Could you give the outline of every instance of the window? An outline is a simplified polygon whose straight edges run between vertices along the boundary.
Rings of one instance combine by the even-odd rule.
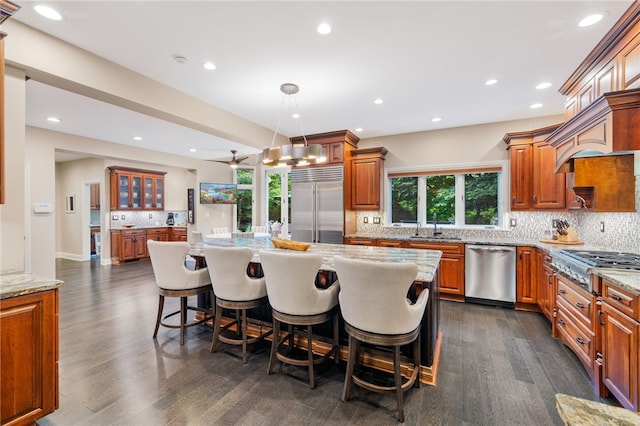
[[[266,192],[265,196],[266,204],[266,221],[270,224],[278,221],[281,225],[281,230],[282,234],[287,235],[291,214],[291,202],[290,204],[291,193],[290,172],[279,169],[272,169],[270,168],[265,170],[265,179],[266,183],[265,188]]]
[[[499,226],[501,222],[501,211],[500,206],[502,169],[498,167],[457,170],[442,172],[389,173],[390,205],[390,220],[392,224],[412,223],[433,224],[434,222],[459,226]]]
[[[253,223],[254,212],[253,209],[254,203],[253,199],[254,177],[254,169],[241,169],[239,168],[235,170],[235,179],[237,184],[236,229],[245,232],[251,231]]]

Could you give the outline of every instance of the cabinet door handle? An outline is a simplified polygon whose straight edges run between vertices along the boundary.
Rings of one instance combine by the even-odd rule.
[[[537,197],[534,195],[532,199],[534,205],[535,204],[537,203]]]
[[[552,283],[552,275],[549,275],[548,278],[548,284],[551,285]]]
[[[565,322],[561,319],[559,319],[558,322],[559,325],[564,326],[565,324]]]
[[[575,338],[576,342],[577,342],[582,345],[584,345],[586,342],[579,337],[577,337]]]
[[[601,320],[603,312],[602,311],[598,311],[597,318],[598,323],[600,326],[604,326],[606,324],[601,321]]]
[[[576,301],[575,306],[580,309],[584,309],[585,307],[584,305],[579,302],[577,302]]]

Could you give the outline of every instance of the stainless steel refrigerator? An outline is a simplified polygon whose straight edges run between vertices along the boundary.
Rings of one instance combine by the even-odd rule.
[[[344,223],[343,200],[344,170],[342,166],[334,166],[291,170],[291,234],[293,240],[315,243],[326,243],[343,244]]]

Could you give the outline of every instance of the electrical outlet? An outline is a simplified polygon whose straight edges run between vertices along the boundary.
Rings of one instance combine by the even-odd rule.
[[[122,221],[123,220],[125,220],[125,216],[123,213],[121,216]]]
[[[380,224],[380,218],[381,217],[377,216],[373,218],[373,223],[376,224]]]
[[[116,220],[117,222],[118,218],[118,216],[119,215],[116,214],[112,215],[112,220]]]
[[[600,232],[605,232],[605,225],[604,221],[601,221],[600,224]]]
[[[558,223],[559,219],[553,219],[552,222],[552,227],[553,229],[557,229],[558,227]]]
[[[153,218],[153,214],[151,213],[149,213],[149,219],[152,219]]]
[[[515,218],[511,218],[510,221],[510,227],[516,227],[517,225],[517,219]]]
[[[363,219],[363,223],[367,224],[368,222],[369,224],[368,216],[364,216]]]

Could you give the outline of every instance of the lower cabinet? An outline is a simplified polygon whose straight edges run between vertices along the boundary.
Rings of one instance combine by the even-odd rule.
[[[537,304],[538,270],[537,248],[524,246],[516,248],[516,304]]]
[[[170,228],[169,231],[169,240],[172,241],[180,241],[187,242],[187,232],[186,228]]]
[[[465,245],[456,243],[439,243],[415,241],[410,241],[405,244],[407,248],[425,249],[442,251],[439,267],[440,285],[440,295],[442,299],[460,300],[464,300],[464,295],[465,289],[464,285],[465,269],[465,258],[464,253]]]
[[[639,341],[640,337],[640,297],[603,280],[602,285],[602,301],[599,319],[602,332],[600,362],[602,366],[601,375],[602,382],[624,408],[639,411],[640,353]]]
[[[146,239],[148,240],[161,241],[169,241],[169,230],[166,228],[150,228],[146,230]]]
[[[344,244],[351,245],[373,246],[377,246],[378,240],[374,239],[360,238],[344,238],[343,241]]]
[[[158,228],[111,230],[111,260],[112,264],[118,264],[125,261],[137,260],[148,257],[147,246],[146,242],[150,239],[157,241],[187,241],[187,229],[183,227],[160,227]]]
[[[58,290],[56,289],[0,300],[0,320],[1,334],[0,357],[2,364],[0,371],[0,385],[1,403],[0,412],[2,425],[19,425],[34,424],[36,420],[58,409],[58,362],[59,358],[58,345]]]
[[[538,250],[537,260],[538,262],[537,298],[537,303],[539,308],[549,321],[553,321],[553,316],[555,304],[555,275],[550,266],[551,258],[547,252],[542,250]]]

